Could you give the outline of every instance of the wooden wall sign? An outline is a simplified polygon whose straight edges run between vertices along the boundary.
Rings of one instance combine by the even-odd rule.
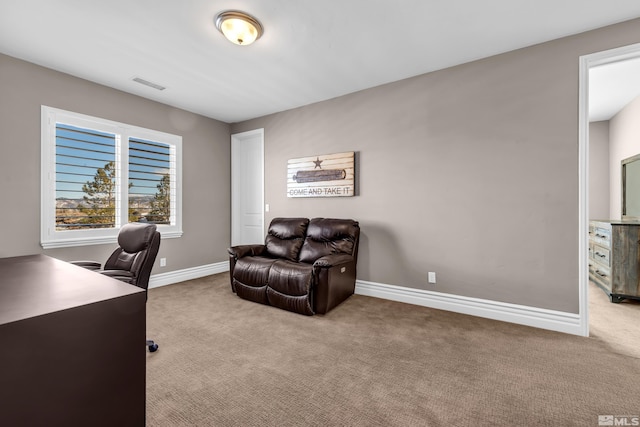
[[[337,197],[354,196],[355,168],[355,152],[350,152],[331,154],[292,159],[288,160],[287,181],[287,197]]]

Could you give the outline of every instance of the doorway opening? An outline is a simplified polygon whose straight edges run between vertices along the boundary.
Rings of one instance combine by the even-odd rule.
[[[603,299],[607,295],[589,280],[589,220],[621,220],[619,211],[620,181],[618,168],[620,163],[617,153],[615,157],[607,151],[606,172],[600,170],[596,161],[598,155],[595,145],[600,144],[598,135],[604,133],[609,137],[609,119],[640,95],[640,73],[636,72],[638,83],[634,85],[637,89],[626,88],[621,90],[622,94],[616,95],[616,86],[622,82],[622,78],[614,73],[626,72],[632,75],[627,68],[640,63],[640,43],[580,57],[579,147],[579,305],[581,334],[588,337],[591,332],[600,335],[610,331],[621,330],[620,326],[609,327],[602,313],[610,308]],[[599,205],[595,203],[598,192],[603,195],[606,191],[606,201]],[[597,175],[601,177],[608,175],[608,182],[604,191]],[[636,306],[633,313],[640,312],[640,304]],[[637,149],[640,153],[640,137]],[[605,142],[609,151],[609,139]],[[600,217],[606,213],[605,219]],[[590,296],[594,300],[590,304]]]

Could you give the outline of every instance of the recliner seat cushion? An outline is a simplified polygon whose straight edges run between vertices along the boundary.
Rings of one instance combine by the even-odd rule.
[[[314,218],[309,223],[305,240],[300,251],[299,259],[301,262],[312,263],[322,256],[344,253],[352,256],[357,235],[357,223],[350,220],[323,218]]]
[[[245,299],[266,304],[268,304],[267,296],[266,292],[270,268],[277,261],[274,259],[256,256],[257,257],[243,258],[238,259],[233,274],[233,279],[234,285],[237,295]]]
[[[275,258],[283,258],[293,261],[297,261],[300,250],[303,244],[309,222],[308,218],[275,218],[270,224],[265,241],[266,250],[269,255]]]
[[[284,309],[307,315],[313,315],[314,313],[310,297],[313,284],[313,265],[284,260],[278,260],[270,267],[267,290],[267,297],[269,304]]]

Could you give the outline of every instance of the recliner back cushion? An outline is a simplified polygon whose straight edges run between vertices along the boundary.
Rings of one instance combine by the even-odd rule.
[[[274,257],[287,259],[293,261],[297,261],[300,250],[303,244],[309,222],[308,218],[274,218],[269,226],[268,233],[265,240],[266,251],[270,256]]]
[[[357,221],[340,219],[318,218],[314,218],[309,223],[307,230],[307,235],[300,251],[299,261],[313,264],[320,257],[332,254],[343,254],[354,255],[359,236],[359,225]]]

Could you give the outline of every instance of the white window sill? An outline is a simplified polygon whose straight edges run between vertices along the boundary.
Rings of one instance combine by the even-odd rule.
[[[117,243],[117,235],[102,237],[83,238],[63,239],[59,239],[44,241],[40,242],[43,249],[49,249],[69,247],[75,247],[105,244],[112,244]],[[182,237],[183,233],[181,230],[177,231],[165,231],[159,230],[161,234],[161,239],[169,239]]]

